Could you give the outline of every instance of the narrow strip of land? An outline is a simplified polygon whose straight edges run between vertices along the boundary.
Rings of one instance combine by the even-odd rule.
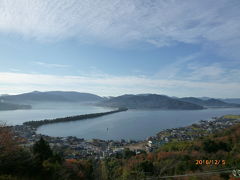
[[[129,109],[125,108],[119,108],[119,109],[112,111],[104,112],[100,113],[96,113],[80,115],[66,117],[53,119],[48,119],[36,121],[32,121],[24,122],[23,125],[26,125],[31,126],[35,128],[39,128],[37,127],[48,124],[57,123],[67,122],[74,121],[83,120],[93,118],[95,118],[107,115],[124,111],[126,111]]]

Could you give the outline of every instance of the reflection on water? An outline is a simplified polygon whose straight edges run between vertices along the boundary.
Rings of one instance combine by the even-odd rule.
[[[28,110],[24,110],[4,111],[0,111],[0,122],[5,122],[9,125],[13,125],[22,124],[23,122],[35,120],[51,119],[61,117],[71,116],[85,114],[110,111],[113,109],[109,108],[106,108],[93,106],[85,105],[77,103],[42,103],[40,104],[35,104],[33,105],[33,109]]]
[[[87,139],[97,138],[102,139],[112,139],[116,140],[125,139],[133,139],[137,140],[144,139],[155,134],[163,129],[179,127],[189,125],[203,119],[205,120],[215,116],[221,116],[227,114],[240,114],[240,108],[220,108],[218,109],[192,110],[128,110],[128,111],[104,116],[93,119],[62,123],[52,124],[46,125],[39,128],[37,132],[52,136],[75,136]],[[0,112],[0,121],[6,122],[9,125],[21,124],[26,121],[48,119],[77,115],[109,111],[113,109],[73,103],[71,104],[65,103],[63,104],[40,104],[34,105],[32,110],[1,111]]]
[[[40,133],[52,136],[76,136],[81,138],[90,139],[94,138],[119,140],[122,139],[132,139],[136,140],[145,139],[150,136],[154,135],[158,132],[164,129],[171,128],[180,127],[184,126],[189,125],[203,119],[206,120],[216,116],[221,116],[227,114],[240,114],[240,109],[234,108],[223,108],[219,109],[192,110],[131,110],[124,112],[117,113],[93,119],[72,122],[52,124],[43,126],[38,129],[38,133]]]

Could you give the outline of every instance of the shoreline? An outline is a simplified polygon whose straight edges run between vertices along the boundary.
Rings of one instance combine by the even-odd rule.
[[[124,148],[129,148],[137,153],[143,150],[149,152],[151,152],[157,149],[163,145],[170,142],[179,141],[187,141],[196,139],[201,137],[206,136],[240,123],[240,115],[227,115],[219,117],[212,117],[211,120],[201,120],[189,126],[174,128],[163,130],[158,133],[154,136],[149,137],[145,140],[138,140],[140,141],[131,140],[127,141],[123,139],[121,141],[111,140],[107,140],[95,139],[87,140],[83,138],[78,138],[73,136],[63,137],[53,137],[36,133],[37,128],[32,126],[27,125],[23,125],[9,126],[15,133],[17,138],[21,139],[20,145],[26,147],[30,147],[38,140],[42,137],[49,142],[50,145],[54,150],[63,152],[65,158],[82,158],[93,157],[101,159],[102,158],[108,157],[116,153],[124,151]]]

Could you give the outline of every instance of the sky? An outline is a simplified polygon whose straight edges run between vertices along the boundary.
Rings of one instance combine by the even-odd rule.
[[[0,0],[0,94],[16,94],[33,91],[50,91],[54,90],[88,92],[103,96],[116,96],[124,94],[131,94],[152,93],[183,97],[187,96],[225,98],[240,98],[240,0],[234,0],[141,0],[48,0]]]

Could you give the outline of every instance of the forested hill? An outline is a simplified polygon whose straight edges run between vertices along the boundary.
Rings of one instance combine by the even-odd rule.
[[[125,107],[131,109],[165,109],[188,110],[193,110],[202,109],[210,107],[240,107],[240,104],[226,102],[220,99],[209,98],[205,99],[198,98],[192,97],[179,98],[175,97],[170,97],[165,95],[151,94],[126,95],[115,97],[107,98],[101,97],[97,95],[89,93],[84,93],[72,91],[48,91],[46,92],[35,91],[16,95],[4,95],[0,96],[0,102],[16,104],[29,104],[33,105],[37,103],[52,102],[58,103],[62,102],[73,103],[86,103],[90,102],[93,104],[97,104],[101,106],[114,107]]]
[[[202,109],[204,108],[200,105],[195,104],[178,100],[178,99],[171,98],[167,96],[154,94],[147,94],[145,95],[126,95],[115,97],[105,101],[104,101],[99,104],[103,106],[114,107],[123,107],[137,109],[178,109],[189,110]]]
[[[46,101],[51,102],[78,102],[95,101],[99,101],[103,100],[103,98],[99,96],[93,94],[87,93],[83,93],[71,91],[49,91],[45,92],[33,91],[35,92],[26,93],[15,95],[8,95],[2,96],[1,95],[0,100],[8,102],[27,102],[29,101],[42,102]]]

